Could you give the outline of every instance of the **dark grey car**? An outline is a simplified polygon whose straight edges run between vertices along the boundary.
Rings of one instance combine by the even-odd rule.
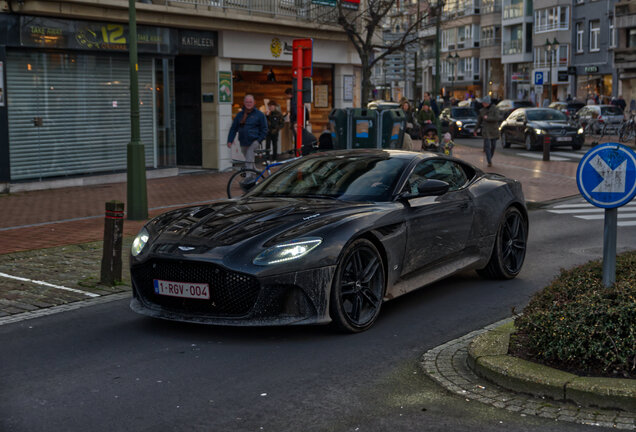
[[[146,224],[134,241],[131,255],[132,309],[139,313],[159,318],[210,324],[245,325],[319,324],[333,322],[342,330],[356,332],[368,329],[377,318],[382,303],[463,270],[475,268],[482,276],[499,279],[513,279],[521,270],[525,255],[528,230],[528,218],[520,182],[494,174],[488,174],[460,160],[438,154],[369,149],[354,151],[336,151],[308,156],[284,166],[241,198],[176,210],[160,215]]]
[[[583,130],[577,125],[571,124],[563,113],[554,109],[546,108],[519,108],[509,115],[499,128],[503,147],[508,148],[511,144],[516,143],[524,145],[527,151],[542,148],[545,143],[552,147],[568,146],[575,150],[580,149],[584,142]]]

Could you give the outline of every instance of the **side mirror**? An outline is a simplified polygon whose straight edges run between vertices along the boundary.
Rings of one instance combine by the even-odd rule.
[[[418,192],[415,194],[408,192],[404,192],[399,197],[407,200],[421,197],[432,196],[437,196],[445,194],[449,190],[450,186],[449,183],[439,180],[433,179],[425,180],[418,184]]]

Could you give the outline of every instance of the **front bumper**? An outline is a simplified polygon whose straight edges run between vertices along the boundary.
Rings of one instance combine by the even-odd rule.
[[[584,135],[575,134],[575,135],[546,135],[536,135],[536,144],[542,146],[544,142],[550,144],[550,147],[570,146],[575,145],[583,145],[584,141]]]
[[[131,267],[133,295],[130,306],[133,311],[152,317],[177,321],[208,324],[240,326],[257,326],[303,324],[320,324],[330,322],[328,302],[335,266],[331,266],[259,278],[251,275],[234,272],[215,264],[204,262],[185,262],[174,260],[152,260],[146,263]],[[153,279],[187,282],[209,283],[210,289],[210,300],[169,297],[154,293]]]

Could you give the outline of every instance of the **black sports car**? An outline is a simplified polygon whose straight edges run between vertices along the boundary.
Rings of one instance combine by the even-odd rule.
[[[497,174],[487,174],[462,161],[439,154],[370,149],[321,153],[301,158],[285,166],[240,198],[172,211],[159,216],[148,222],[133,242],[131,260],[133,295],[130,307],[136,312],[164,319],[226,325],[264,325],[334,323],[344,331],[357,332],[368,328],[376,321],[382,302],[391,299],[465,269],[475,269],[484,276],[501,279],[513,278],[518,274],[524,261],[528,228],[528,218],[520,183]]]

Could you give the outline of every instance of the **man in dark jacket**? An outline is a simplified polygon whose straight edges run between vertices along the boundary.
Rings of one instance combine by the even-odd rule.
[[[255,168],[254,162],[255,156],[254,152],[260,143],[266,138],[268,129],[266,116],[255,107],[254,95],[248,94],[244,97],[244,102],[243,109],[235,116],[228,136],[227,145],[230,149],[237,133],[238,133],[240,147],[242,152],[245,157],[246,167],[253,169]]]
[[[270,153],[274,162],[277,158],[278,136],[280,131],[284,124],[284,119],[279,106],[274,100],[270,100],[268,103],[267,115],[268,129],[266,145],[268,150]]]
[[[498,110],[495,105],[491,104],[491,98],[488,95],[481,100],[482,107],[480,111],[476,128],[477,129],[481,128],[481,134],[484,140],[484,150],[486,154],[487,162],[489,167],[492,166],[492,158],[494,155],[497,141],[499,137],[499,129],[500,115]]]

